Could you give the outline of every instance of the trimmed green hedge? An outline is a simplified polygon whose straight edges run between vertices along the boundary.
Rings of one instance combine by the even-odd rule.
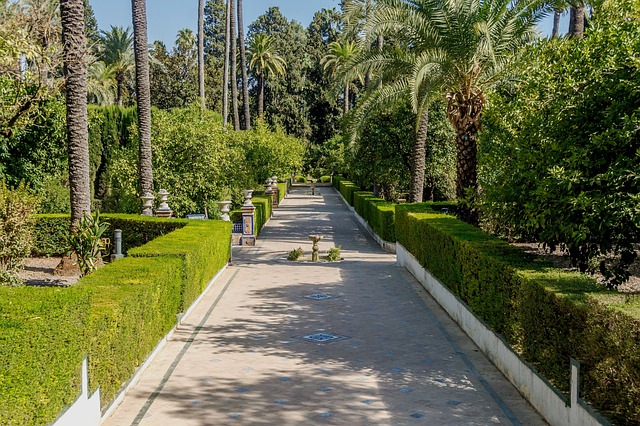
[[[184,226],[188,222],[183,219],[162,219],[137,215],[115,214],[102,214],[101,218],[111,224],[105,236],[113,239],[113,231],[120,228],[123,232],[123,252],[127,254],[129,249],[141,246],[158,237],[169,233]],[[31,256],[36,257],[64,256],[66,252],[66,238],[68,234],[70,216],[66,214],[43,214],[36,216],[36,221],[34,229],[34,245],[31,252]]]
[[[130,250],[129,255],[135,257],[156,257],[167,256],[181,259],[180,269],[182,277],[182,285],[181,289],[182,299],[180,305],[181,310],[188,307],[202,292],[211,278],[226,264],[230,257],[230,248],[231,222],[204,220],[190,221],[188,225],[169,234],[155,239],[146,245]],[[197,240],[198,244],[194,244]]]
[[[570,371],[569,358],[573,357],[582,363],[584,398],[617,422],[624,424],[637,424],[640,420],[640,342],[640,301],[603,290],[590,278],[579,274],[564,272],[540,260],[449,215],[434,213],[428,205],[397,205],[396,210],[396,233],[398,242],[406,248],[454,294],[464,301],[475,314],[508,342],[521,357],[533,366],[554,385],[564,392],[568,392]]]
[[[111,401],[138,367],[176,322],[177,314],[195,299],[210,279],[222,268],[229,258],[231,223],[218,221],[189,221],[184,227],[138,248],[130,250],[130,256],[99,269],[70,288],[0,287],[0,424],[48,424],[79,395],[80,367],[84,354],[89,354],[91,391],[101,388],[103,408]]]
[[[44,425],[54,420],[64,407],[73,403],[80,393],[80,370],[83,357],[86,352],[85,339],[80,337],[85,333],[90,303],[89,292],[84,289],[67,289],[20,287],[0,287],[0,425]]]
[[[181,275],[182,263],[178,257],[163,256],[155,258],[139,258],[129,257],[110,264],[83,279],[81,285],[88,287],[91,294],[91,307],[88,313],[87,327],[83,337],[88,345],[90,386],[92,392],[100,387],[103,409],[115,397],[122,387],[132,376],[158,343],[174,325],[181,301],[180,290],[184,282]]]
[[[289,186],[287,182],[283,182],[285,183],[279,183],[277,184],[279,189],[279,202],[280,204],[285,197],[287,193],[288,186]]]
[[[255,213],[255,231],[257,237],[262,230],[267,221],[271,218],[272,214],[272,210],[273,202],[271,196],[258,196],[252,198],[252,202],[256,208]]]

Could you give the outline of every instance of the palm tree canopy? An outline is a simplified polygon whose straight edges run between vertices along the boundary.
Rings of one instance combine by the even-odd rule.
[[[133,35],[130,29],[116,26],[111,26],[110,31],[102,31],[101,44],[100,49],[101,59],[106,64],[113,67],[116,73],[125,73],[133,69],[135,64],[134,60],[133,45]]]
[[[411,73],[416,88],[421,87],[426,80],[442,92],[460,94],[467,98],[477,95],[482,96],[488,86],[494,83],[504,69],[508,59],[520,46],[537,38],[538,34],[535,25],[550,11],[547,2],[540,0],[379,0],[373,16],[368,23],[370,33],[392,34],[402,40],[415,57]],[[389,59],[385,53],[369,55],[364,62],[364,67],[385,69]],[[420,91],[414,88],[414,95]],[[394,63],[398,58],[390,58]]]
[[[331,73],[335,73],[344,67],[359,54],[360,50],[357,44],[353,41],[344,40],[346,41],[337,41],[331,42],[328,46],[329,52],[326,56],[322,58],[321,62],[323,65],[325,70],[329,70]]]
[[[272,37],[265,34],[256,34],[250,41],[248,46],[249,68],[254,71],[259,75],[277,75],[284,76],[286,73],[286,61],[276,52]]]

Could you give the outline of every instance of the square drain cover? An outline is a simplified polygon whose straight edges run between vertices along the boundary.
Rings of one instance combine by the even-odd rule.
[[[326,343],[341,340],[349,339],[349,337],[330,333],[318,332],[320,333],[315,333],[299,336],[297,338],[318,343]]]
[[[317,294],[313,294],[305,296],[304,297],[309,299],[316,300],[324,300],[334,298],[335,296],[327,294],[319,293]]]

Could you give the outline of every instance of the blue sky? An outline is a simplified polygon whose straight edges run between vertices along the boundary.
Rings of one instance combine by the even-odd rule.
[[[149,41],[162,40],[169,47],[173,46],[178,30],[189,27],[195,31],[197,26],[197,0],[147,0],[148,32]],[[306,27],[310,22],[315,12],[323,8],[339,7],[339,0],[243,0],[244,18],[245,28],[271,6],[279,6],[282,13],[289,19],[295,19]],[[112,26],[131,27],[131,0],[88,0],[95,12],[100,30],[107,30]]]
[[[196,30],[197,22],[197,0],[147,0],[148,34],[149,41],[162,40],[169,48],[173,46],[178,30],[185,28]],[[271,6],[279,6],[284,16],[302,23],[305,27],[309,24],[315,12],[323,8],[339,7],[339,0],[273,0],[269,1],[261,0],[243,0],[245,28]],[[107,30],[112,26],[131,27],[131,0],[89,0],[92,6],[101,30]],[[551,21],[549,17],[540,29],[545,33],[550,33]],[[568,25],[568,18],[564,17],[561,32],[566,32]]]

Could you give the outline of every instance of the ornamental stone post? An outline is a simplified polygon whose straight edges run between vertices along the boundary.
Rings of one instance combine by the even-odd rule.
[[[255,231],[255,207],[251,201],[253,190],[244,190],[243,193],[245,197],[244,203],[241,209],[242,213],[242,229],[241,246],[255,246],[256,242]]]

